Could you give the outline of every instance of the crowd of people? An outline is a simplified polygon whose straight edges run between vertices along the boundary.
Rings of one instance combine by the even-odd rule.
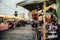
[[[45,25],[46,25],[45,27],[46,27],[46,31],[47,33],[53,31],[54,32],[56,31],[57,32],[57,29],[58,29],[58,24],[57,21],[58,21],[57,16],[55,14],[47,14],[45,18]],[[39,36],[40,38],[37,39],[41,39],[41,33],[43,33],[43,31],[41,32],[40,30],[43,30],[43,28],[44,26],[43,25],[44,25],[44,20],[43,20],[43,16],[42,15],[40,16],[40,20],[33,20],[31,21],[31,24],[34,31],[36,28],[38,31],[40,31],[39,34],[40,36]],[[49,35],[47,34],[47,35]],[[41,32],[41,33],[40,33]]]
[[[56,16],[54,15],[56,14],[48,14],[45,18],[45,22],[47,26],[50,25],[48,26],[53,26],[53,24],[56,29],[57,29],[57,25],[58,23],[57,22],[58,20]],[[40,20],[32,20],[31,23],[33,28],[36,27],[38,27],[38,25],[41,26],[43,26],[43,19],[41,15],[40,18],[41,16]],[[41,20],[41,18],[42,18],[42,19]]]
[[[26,22],[24,21],[18,20],[14,20],[16,19],[12,20],[5,19],[1,17],[0,18],[0,24],[0,29],[6,30],[7,29],[3,29],[3,27],[1,27],[2,26],[7,26],[8,28],[9,30],[9,28],[13,28],[14,29],[16,27],[25,26]],[[7,27],[4,27],[5,28]]]

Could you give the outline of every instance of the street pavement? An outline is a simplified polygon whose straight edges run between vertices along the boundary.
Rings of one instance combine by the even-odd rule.
[[[0,40],[36,40],[36,32],[33,30],[32,29],[31,25],[27,25],[24,27],[16,27],[15,29],[11,29],[4,31],[0,32]]]

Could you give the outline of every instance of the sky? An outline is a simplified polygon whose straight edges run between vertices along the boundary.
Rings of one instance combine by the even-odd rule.
[[[15,11],[18,11],[18,14],[23,13],[25,13],[25,18],[28,18],[28,13],[30,12],[26,9],[20,6],[19,5],[16,9],[16,4],[25,0],[0,0],[0,14],[5,14],[9,16],[14,16]]]

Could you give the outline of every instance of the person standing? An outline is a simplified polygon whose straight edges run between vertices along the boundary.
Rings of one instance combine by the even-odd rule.
[[[38,24],[36,20],[32,20],[31,23],[33,29],[37,29],[38,25]]]

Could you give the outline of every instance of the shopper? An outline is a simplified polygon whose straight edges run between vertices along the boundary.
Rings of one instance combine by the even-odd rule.
[[[36,29],[38,26],[37,21],[33,20],[32,19],[31,24],[33,29]]]

